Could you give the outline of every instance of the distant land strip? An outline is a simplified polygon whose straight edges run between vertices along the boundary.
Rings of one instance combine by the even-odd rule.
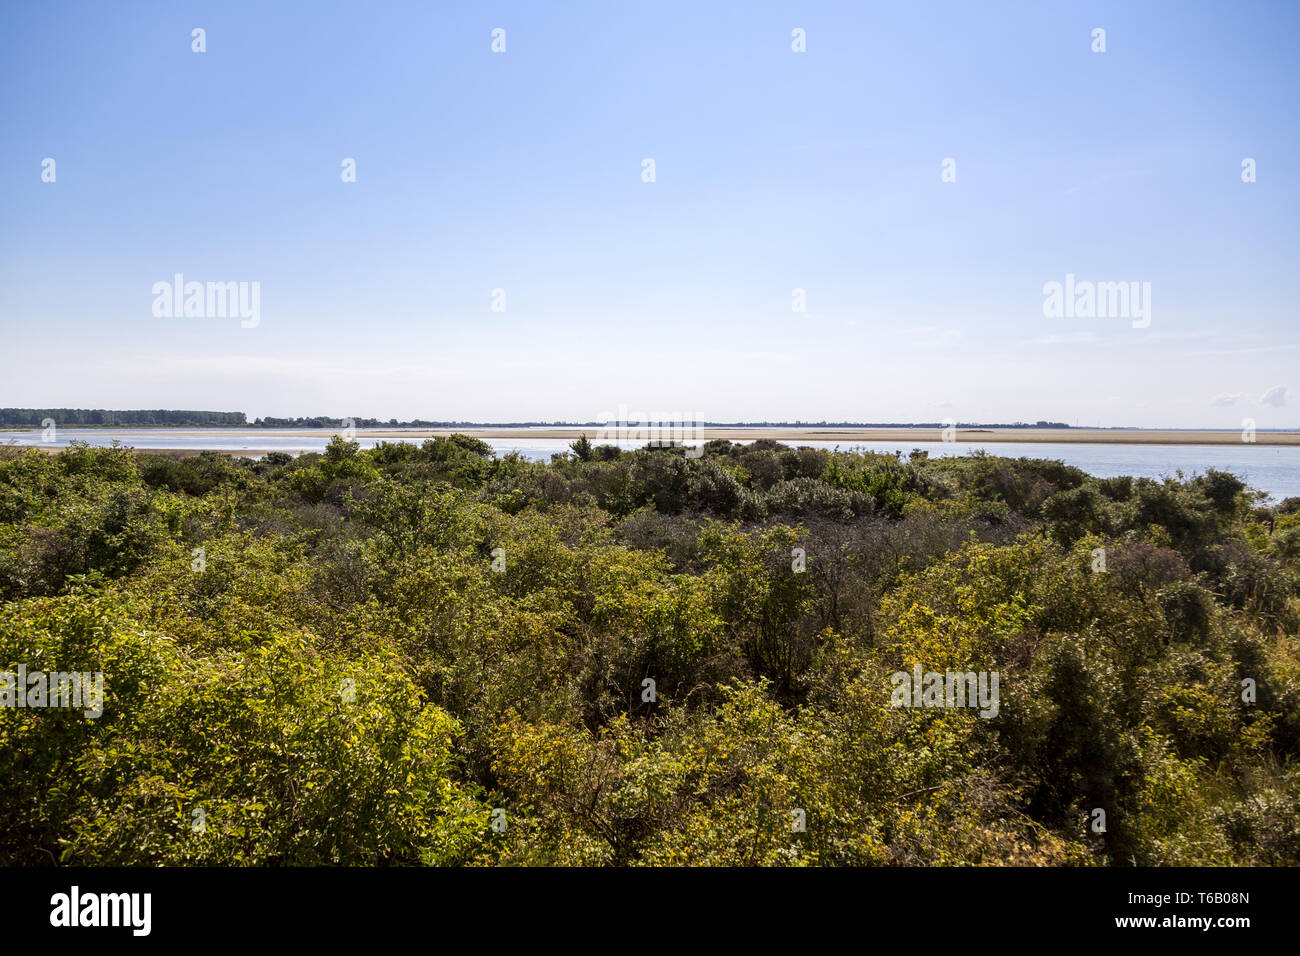
[[[59,427],[259,427],[286,428],[342,428],[351,425],[358,428],[429,428],[584,427],[599,427],[607,423],[598,421],[536,421],[480,422],[460,420],[383,420],[361,416],[332,417],[326,416],[287,418],[265,417],[249,422],[244,412],[186,410],[123,410],[60,408],[0,408],[0,426],[40,428],[49,420]],[[784,428],[827,427],[846,428],[942,428],[951,422],[914,422],[910,423],[760,421],[756,422],[688,422],[693,425],[745,428],[779,427]],[[1070,428],[1066,423],[1039,421],[1035,423],[957,423],[958,427],[997,428]],[[629,419],[631,425],[642,424]]]
[[[267,428],[302,430],[305,437],[322,430],[365,429],[368,437],[408,439],[455,433],[487,438],[575,438],[579,429],[591,429],[587,436],[595,441],[600,428],[612,432],[617,424],[634,431],[657,423],[531,421],[493,422],[378,419],[363,417],[258,418],[249,423],[245,412],[186,410],[137,410],[0,408],[0,427],[16,429],[43,429],[49,421],[59,428],[184,428],[225,429],[232,435]],[[955,427],[957,441],[1176,444],[1233,444],[1243,440],[1239,429],[1191,429],[1145,428],[1134,426],[1082,427],[1049,421],[1001,423],[949,422],[880,423],[876,422],[738,422],[662,423],[666,428],[680,432],[682,425],[698,438],[748,441],[766,438],[785,442],[798,440],[933,441],[944,428]],[[1300,431],[1292,429],[1256,429],[1255,444],[1300,444]]]
[[[1245,445],[1240,430],[1112,429],[1075,428],[1056,429],[984,427],[955,429],[955,444],[973,447],[1010,443],[1193,445]],[[743,427],[707,426],[687,435],[687,444],[719,439],[746,442],[764,439],[795,445],[805,441],[837,442],[847,449],[860,442],[894,442],[905,451],[908,444],[941,442],[943,433],[939,426],[881,427]],[[356,433],[367,439],[416,442],[457,433],[480,439],[575,439],[583,433],[595,444],[612,444],[621,439],[613,428],[602,436],[600,426],[536,427],[481,427],[416,429],[366,428]],[[218,448],[210,449],[232,455],[261,456],[267,451],[255,448],[258,429],[248,427],[237,429],[204,429],[214,440],[246,438],[251,447],[242,449]],[[1300,431],[1259,431],[1253,437],[1253,444],[1261,446],[1300,446]],[[278,432],[277,438],[320,439],[320,429],[308,428]],[[39,446],[57,452],[59,446],[42,442],[39,431],[12,443]],[[141,454],[175,454],[196,453],[202,449],[140,449]],[[650,439],[631,430],[621,441],[645,445]],[[682,444],[680,435],[665,431],[665,442],[670,435]]]

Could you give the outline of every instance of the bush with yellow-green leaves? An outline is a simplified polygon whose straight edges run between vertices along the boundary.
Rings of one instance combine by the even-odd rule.
[[[1300,865],[1300,507],[1264,503],[1234,476],[1214,471],[1187,480],[1095,479],[1062,463],[980,456],[938,459],[710,442],[697,460],[672,447],[626,451],[587,442],[543,465],[458,436],[364,450],[339,438],[322,455],[179,459],[78,445],[60,454],[0,449],[0,864],[275,865]],[[998,706],[898,705],[897,678],[917,672],[998,675]],[[103,714],[16,699],[18,672],[102,674]]]

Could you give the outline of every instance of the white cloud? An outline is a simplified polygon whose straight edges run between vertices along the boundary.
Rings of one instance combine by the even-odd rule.
[[[1232,406],[1246,396],[1242,393],[1220,393],[1212,398],[1210,402],[1211,406],[1225,407]]]
[[[1283,385],[1278,385],[1267,390],[1261,397],[1260,404],[1275,407],[1281,407],[1285,405],[1288,394],[1288,388]]]
[[[1268,353],[1275,353],[1300,349],[1300,345],[1275,345],[1258,347],[1228,348],[1192,351],[1183,354],[1189,355],[1216,355],[1239,354]]]

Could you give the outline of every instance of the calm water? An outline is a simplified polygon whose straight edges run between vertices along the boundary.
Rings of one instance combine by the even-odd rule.
[[[968,454],[982,448],[998,456],[1058,459],[1098,477],[1128,476],[1157,478],[1201,473],[1210,467],[1233,472],[1254,487],[1278,498],[1300,496],[1300,446],[1270,446],[1253,444],[1213,445],[1155,445],[1026,443],[860,442],[803,441],[786,443],[822,448],[863,449],[907,454],[913,448],[925,449],[933,456]],[[83,440],[100,447],[115,441],[141,449],[155,448],[283,451],[293,453],[322,451],[334,433],[323,429],[305,436],[299,430],[285,429],[228,430],[224,429],[58,429],[56,446],[63,446],[72,440]],[[546,461],[553,454],[567,450],[570,438],[484,438],[498,455],[516,451],[530,460]],[[0,443],[39,443],[40,431],[0,431]],[[360,428],[355,437],[362,447],[371,447],[382,440]],[[626,450],[645,445],[645,441],[617,443]]]

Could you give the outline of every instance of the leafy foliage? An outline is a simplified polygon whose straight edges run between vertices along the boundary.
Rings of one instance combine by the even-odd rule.
[[[0,670],[102,672],[106,697],[101,718],[68,709],[0,707],[0,863],[641,865],[1300,864],[1300,817],[1300,507],[1263,505],[1235,476],[1213,470],[1189,480],[1096,479],[1058,462],[990,457],[936,458],[709,442],[701,459],[673,447],[623,451],[580,439],[546,465],[494,454],[484,442],[458,435],[415,444],[332,442],[322,455],[176,458],[76,444],[60,454],[0,449]],[[893,706],[895,675],[915,670],[998,673],[999,708]]]

